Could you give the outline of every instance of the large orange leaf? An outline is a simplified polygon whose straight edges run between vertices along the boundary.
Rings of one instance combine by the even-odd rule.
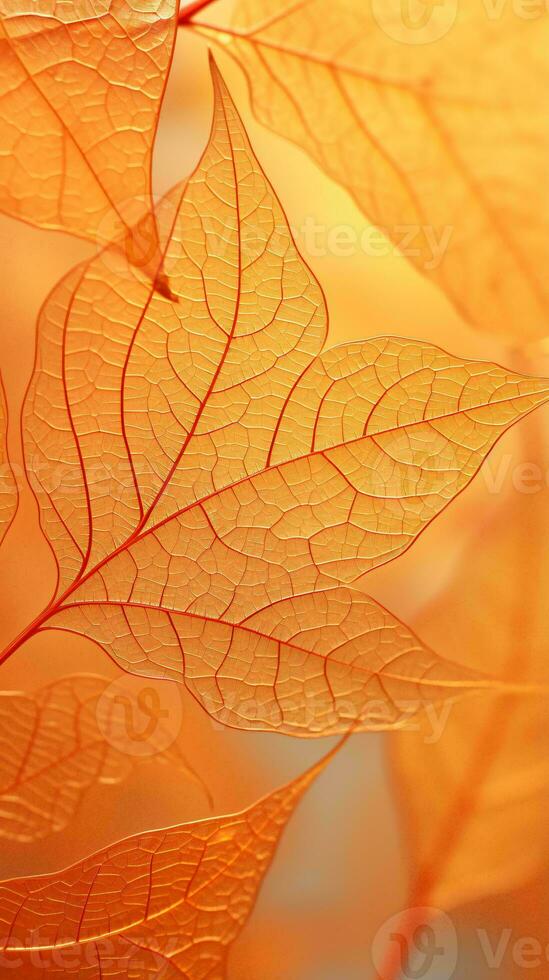
[[[148,742],[131,744],[124,714],[120,711],[122,696],[118,687],[104,677],[83,674],[69,676],[49,684],[32,696],[21,692],[0,692],[0,837],[26,842],[37,840],[65,829],[88,790],[97,783],[112,784],[123,781],[137,762],[153,758],[170,766],[172,770],[197,780],[187,763],[176,739],[177,732],[170,731],[160,716],[167,710],[158,711],[150,732],[144,727]]]
[[[16,512],[18,503],[18,493],[17,486],[8,456],[7,436],[8,412],[3,383],[0,375],[0,544],[11,525]]]
[[[82,980],[147,980],[160,976],[169,980],[223,980],[228,949],[246,923],[284,827],[301,797],[328,760],[327,756],[317,766],[243,812],[131,836],[60,872],[36,877],[14,879],[0,884],[0,961],[6,974],[37,980],[47,977],[76,976]]]
[[[2,0],[0,7],[0,52],[3,68],[0,90],[0,209],[38,226],[65,230],[98,241],[108,241],[150,211],[152,147],[174,43],[178,0],[71,0],[61,4],[53,0]],[[149,255],[136,256],[144,266],[153,256],[154,247]],[[148,237],[150,251],[155,232],[151,225]]]
[[[518,888],[547,868],[549,830],[546,817],[549,793],[547,704],[543,699],[467,699],[454,707],[440,741],[428,745],[420,735],[396,736],[393,759],[410,852],[412,879],[410,905],[449,908],[503,891]],[[445,637],[449,650],[458,650],[469,665],[482,663],[486,669],[510,679],[544,680],[547,676],[547,656],[545,599],[549,585],[549,568],[544,541],[548,530],[546,494],[529,494],[500,505],[489,525],[465,553],[458,572],[432,606],[424,610],[418,624],[436,637]],[[525,591],[524,581],[532,583]]]
[[[27,402],[27,461],[38,489],[42,523],[60,565],[59,584],[50,606],[3,653],[4,658],[41,627],[78,630],[100,643],[129,672],[182,677],[210,712],[232,724],[306,734],[346,730],[351,719],[379,727],[378,694],[382,691],[389,723],[403,723],[394,698],[423,702],[471,685],[471,675],[432,657],[410,632],[372,601],[339,586],[401,553],[468,482],[505,428],[548,398],[548,382],[514,374],[494,364],[467,361],[422,343],[386,338],[317,353],[325,336],[326,316],[321,290],[296,250],[280,204],[254,156],[241,121],[215,68],[215,114],[210,142],[193,178],[168,196],[159,210],[164,269],[174,296],[159,296],[146,276],[113,247],[69,274],[46,302],[41,319],[37,367]],[[243,715],[242,699],[256,706]]]
[[[218,43],[240,63],[248,78],[253,110],[261,122],[304,148],[329,176],[346,188],[369,219],[382,228],[420,270],[441,287],[464,316],[482,328],[527,340],[548,333],[547,228],[549,217],[546,175],[549,161],[547,111],[549,21],[545,6],[471,3],[380,0],[237,0],[230,25],[217,15],[215,3],[205,15],[196,12],[209,3],[197,3],[181,15],[196,30]]]

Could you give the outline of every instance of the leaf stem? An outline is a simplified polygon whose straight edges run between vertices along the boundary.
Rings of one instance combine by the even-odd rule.
[[[57,605],[53,606],[50,602],[3,650],[0,654],[0,665],[3,663],[25,643],[35,635],[41,627],[53,614],[56,611]]]
[[[193,0],[195,1],[189,4],[180,12],[178,20],[178,26],[183,26],[189,23],[195,15],[202,11],[212,4],[216,0]]]

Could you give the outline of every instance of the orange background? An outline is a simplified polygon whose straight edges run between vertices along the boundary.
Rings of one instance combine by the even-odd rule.
[[[229,956],[229,980],[367,980],[373,973],[370,951],[373,937],[383,921],[406,904],[406,858],[386,759],[387,735],[355,736],[308,795],[290,824],[250,922]],[[442,295],[393,250],[382,257],[307,254],[299,228],[311,217],[328,229],[345,224],[361,233],[367,223],[347,195],[322,174],[303,152],[261,127],[250,114],[245,81],[235,65],[220,53],[218,62],[240,109],[257,156],[280,197],[304,255],[325,290],[330,314],[330,344],[388,333],[433,342],[458,355],[493,359],[516,368],[542,373],[549,368],[542,350],[521,355],[466,327]],[[209,815],[208,803],[198,787],[170,775],[153,761],[136,768],[131,778],[121,786],[97,788],[88,795],[67,833],[35,845],[11,845],[2,847],[2,877],[56,869],[126,834]],[[61,234],[41,231],[2,217],[0,229],[4,282],[1,367],[9,399],[11,457],[22,465],[17,416],[32,367],[37,313],[50,288],[79,260],[93,253],[90,245]],[[296,774],[323,753],[329,743],[221,730],[184,693],[181,738],[190,764],[201,772],[213,796],[215,814],[242,808]],[[482,475],[399,561],[370,574],[363,587],[413,627],[426,605],[447,583],[466,543],[477,535],[481,547],[482,527],[490,507],[504,507],[515,491],[507,480],[500,495],[491,494]],[[192,171],[207,141],[212,101],[205,42],[181,30],[155,157],[155,187],[159,194]],[[38,527],[36,506],[21,477],[22,492],[19,513],[0,556],[2,598],[1,639],[11,639],[48,600],[54,581],[54,563]],[[71,672],[89,671],[115,677],[118,671],[92,643],[82,638],[51,632],[35,638],[2,667],[2,688],[31,691],[47,681]],[[476,928],[500,929],[507,926],[549,942],[542,888],[521,894],[524,923],[517,919],[517,897],[503,896],[460,911],[454,918],[462,937],[459,977],[481,979],[495,974],[475,959],[479,951],[472,938]],[[526,420],[501,441],[489,465],[497,469],[497,456],[527,459],[527,429],[532,423]],[[422,618],[422,639],[440,646],[440,637]],[[515,978],[512,962],[497,976]],[[494,574],[513,575],[513,569],[498,569]],[[517,596],[526,583],[517,581]]]

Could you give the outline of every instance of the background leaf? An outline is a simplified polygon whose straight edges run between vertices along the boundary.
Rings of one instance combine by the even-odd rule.
[[[253,109],[260,122],[302,147],[330,177],[347,189],[367,217],[399,245],[409,232],[409,256],[417,268],[439,285],[466,319],[484,329],[526,341],[547,334],[549,295],[546,276],[548,201],[544,176],[549,158],[544,94],[549,79],[545,52],[549,38],[549,23],[544,5],[521,16],[513,4],[424,4],[417,1],[403,9],[400,0],[301,0],[237,0],[230,25],[216,17],[216,6],[191,22],[193,28],[222,46],[242,66],[248,78]],[[406,26],[406,10],[417,29]]]
[[[428,745],[419,735],[395,736],[393,764],[409,850],[413,903],[449,908],[522,886],[547,869],[548,828],[545,816],[549,793],[549,769],[545,750],[548,744],[546,699],[470,699],[455,706],[440,741]],[[480,541],[475,534],[446,590],[422,613],[417,625],[435,640],[444,636],[449,655],[459,654],[470,667],[482,663],[486,669],[510,680],[544,680],[547,676],[546,637],[544,603],[549,568],[543,545],[547,520],[545,495],[533,491],[528,491],[497,501]],[[538,437],[533,445],[536,460],[543,460]]]
[[[88,790],[97,783],[112,784],[123,781],[138,762],[153,758],[170,766],[170,778],[185,777],[200,782],[188,764],[178,743],[159,721],[148,738],[145,752],[138,755],[129,743],[129,736],[124,727],[125,720],[116,703],[117,686],[111,681],[99,676],[77,674],[52,682],[31,696],[21,692],[0,692],[0,837],[19,842],[31,842],[66,829]]]

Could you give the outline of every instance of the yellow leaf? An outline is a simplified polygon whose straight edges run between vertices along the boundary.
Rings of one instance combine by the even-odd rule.
[[[465,361],[424,343],[385,338],[318,353],[326,333],[326,315],[321,290],[295,248],[282,208],[255,158],[240,119],[215,67],[215,112],[210,142],[193,178],[170,194],[158,211],[165,271],[172,296],[159,295],[147,277],[114,247],[74,271],[53,291],[42,312],[37,368],[27,403],[26,436],[27,464],[39,489],[42,524],[58,559],[60,574],[56,595],[45,611],[2,653],[4,659],[40,628],[76,629],[100,643],[127,670],[148,675],[182,677],[207,710],[232,724],[308,734],[339,732],[353,720],[379,728],[379,707],[370,707],[388,680],[385,711],[391,725],[403,723],[394,695],[423,704],[430,689],[433,701],[472,685],[471,675],[437,659],[375,602],[336,588],[403,552],[439,512],[467,485],[502,432],[549,397],[548,382],[515,374],[491,363]],[[289,643],[285,621],[300,613]],[[437,681],[433,689],[421,680],[426,668]],[[255,709],[244,716],[242,697]],[[316,631],[327,628],[317,644]]]

